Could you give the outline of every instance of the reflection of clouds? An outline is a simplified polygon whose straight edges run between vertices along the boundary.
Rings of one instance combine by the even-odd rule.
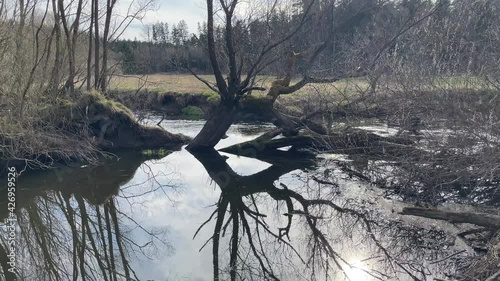
[[[141,197],[142,205],[145,209],[147,216],[136,214],[143,220],[143,226],[166,227],[169,231],[168,240],[175,249],[175,253],[170,256],[161,256],[155,261],[137,269],[139,277],[146,279],[164,280],[171,277],[188,278],[185,280],[196,280],[206,276],[210,276],[211,270],[210,264],[211,256],[210,252],[198,253],[201,241],[197,240],[193,241],[192,236],[195,232],[197,227],[203,222],[205,214],[211,211],[204,207],[216,202],[218,195],[218,191],[207,187],[207,177],[190,175],[190,173],[202,175],[201,167],[197,167],[193,164],[186,166],[186,162],[180,161],[185,153],[175,153],[165,159],[177,167],[182,179],[182,186],[181,190],[172,194],[167,198],[163,191],[158,190],[149,196]],[[209,237],[209,233],[201,233],[201,237]],[[179,203],[172,205],[172,200]]]
[[[204,227],[194,241],[192,237],[198,228],[212,213],[221,193],[206,171],[203,164],[187,151],[183,150],[172,153],[160,160],[151,160],[144,163],[139,159],[132,169],[125,170],[126,165],[115,167],[114,174],[108,169],[102,177],[106,180],[97,182],[100,188],[110,184],[110,179],[119,178],[115,174],[135,175],[121,189],[116,201],[121,215],[121,229],[135,245],[147,245],[152,239],[147,232],[161,231],[161,238],[154,241],[155,245],[143,256],[136,251],[131,254],[130,262],[141,280],[190,280],[207,281],[212,279],[212,256],[210,243],[199,253],[200,248],[213,233],[214,221]],[[366,276],[376,271],[391,272],[382,252],[368,233],[373,233],[395,258],[410,266],[423,264],[431,272],[443,272],[443,266],[431,262],[448,255],[447,249],[442,249],[444,234],[429,230],[429,224],[420,229],[388,221],[394,218],[388,202],[384,213],[379,212],[383,198],[372,188],[344,176],[329,159],[318,163],[321,168],[303,171],[292,165],[285,175],[281,173],[268,173],[266,177],[258,176],[250,181],[244,181],[246,177],[239,177],[247,186],[261,190],[255,196],[260,213],[268,215],[264,220],[273,232],[286,225],[286,205],[282,202],[278,203],[260,187],[268,186],[275,178],[274,187],[283,188],[281,184],[309,199],[327,199],[342,207],[369,211],[370,217],[376,219],[378,225],[373,225],[370,231],[354,216],[347,215],[331,209],[315,209],[313,214],[322,217],[317,223],[335,250],[350,266],[341,262],[343,268],[352,280],[376,280]],[[324,280],[325,278],[311,278],[311,267],[305,267],[291,250],[287,249],[274,238],[262,233],[261,238],[269,258],[281,280]],[[291,242],[305,259],[311,250],[309,242],[310,232],[303,216],[296,214],[290,233]],[[254,159],[226,154],[229,166],[241,175],[254,174],[267,168],[271,165]],[[66,237],[63,241],[69,245],[71,229],[57,208],[49,213],[62,225],[58,228]],[[225,142],[244,141],[254,137],[233,129]],[[221,264],[227,264],[227,247],[231,234],[221,240]],[[345,275],[333,265],[330,280],[345,280]],[[338,184],[338,186],[320,185],[312,179],[312,175]],[[242,257],[249,252],[247,243],[243,240],[240,246]],[[71,257],[59,255],[69,270]],[[77,210],[79,203],[71,198],[68,204]],[[248,197],[243,200],[249,206],[253,205]],[[65,174],[74,181],[78,181],[73,174]],[[294,164],[290,157],[283,165]],[[398,280],[413,280],[402,276]],[[220,160],[224,163],[224,158],[216,153]],[[383,277],[381,280],[397,280]],[[159,241],[168,241],[166,246]],[[322,269],[316,265],[317,273]],[[250,220],[250,227],[256,224]],[[125,180],[113,185],[121,185]],[[82,231],[77,224],[76,230]],[[175,250],[168,248],[169,243]],[[251,257],[246,262],[252,263]],[[227,271],[227,266],[220,269]]]
[[[197,227],[203,222],[206,211],[204,207],[214,203],[220,193],[215,188],[208,188],[208,178],[201,164],[197,164],[195,159],[186,151],[181,151],[173,153],[156,163],[148,163],[150,169],[140,169],[130,184],[137,182],[142,182],[149,177],[159,174],[167,166],[172,170],[176,171],[175,177],[179,179],[174,192],[171,188],[159,189],[149,194],[133,199],[135,206],[139,206],[139,210],[132,210],[132,215],[141,220],[143,227],[151,227],[168,228],[168,242],[174,247],[175,251],[172,255],[160,255],[156,260],[146,263],[142,266],[137,267],[138,276],[145,279],[163,280],[169,278],[177,277],[181,280],[196,280],[209,275],[211,271],[210,262],[211,256],[209,252],[198,253],[199,241],[193,241],[192,236],[195,232]],[[155,188],[138,185],[134,188],[136,193],[143,193],[145,188]],[[202,233],[204,238],[210,235],[206,233]],[[150,181],[155,185],[159,184],[155,181]],[[162,179],[158,179],[158,183],[162,183]],[[196,271],[192,271],[195,265]],[[129,187],[128,193],[132,192]]]
[[[148,161],[147,168],[141,167],[130,182],[126,184],[121,195],[128,197],[127,201],[133,206],[130,211],[132,216],[139,221],[143,227],[168,228],[168,241],[176,251],[170,255],[160,255],[154,261],[135,261],[137,276],[144,279],[165,280],[211,280],[212,272],[212,257],[210,244],[200,252],[198,251],[212,234],[213,223],[209,223],[201,230],[196,239],[191,239],[198,228],[210,215],[215,209],[214,205],[220,196],[220,190],[212,181],[201,163],[196,160],[189,152],[182,150],[172,153],[158,161]],[[227,161],[235,171],[244,175],[253,174],[271,166],[267,163],[254,159],[225,154],[229,157]],[[167,130],[188,135],[196,134],[203,125],[203,121],[168,121],[162,124]],[[229,137],[221,142],[217,147],[222,147],[239,142],[250,140],[263,131],[264,127],[254,130],[249,134],[244,135],[236,124],[228,132]],[[174,191],[168,187],[137,197],[132,196],[142,194],[157,187],[166,182],[170,184],[175,183]],[[163,175],[155,180],[147,180],[154,176]],[[137,235],[143,235],[138,230]]]
[[[455,269],[452,263],[440,263],[432,262],[447,256],[450,252],[460,252],[464,248],[459,244],[454,244],[452,239],[442,231],[447,228],[446,224],[421,224],[420,227],[398,221],[396,216],[392,214],[389,202],[380,205],[385,199],[381,198],[381,191],[350,179],[343,178],[335,170],[331,175],[335,177],[329,179],[339,184],[340,189],[327,185],[318,185],[310,176],[315,175],[320,178],[324,171],[320,167],[317,171],[305,172],[297,170],[280,177],[279,182],[285,184],[289,189],[297,191],[306,198],[323,198],[331,201],[340,206],[361,211],[367,211],[368,217],[375,222],[369,229],[354,216],[345,215],[331,210],[320,211],[322,218],[318,223],[337,253],[345,260],[340,263],[345,272],[341,272],[338,268],[331,267],[331,280],[347,280],[346,275],[352,280],[360,281],[383,280],[415,280],[400,267],[399,262],[419,277],[421,272],[425,272],[427,278],[441,278],[447,273],[453,273]],[[308,244],[308,234],[304,230],[305,224],[298,219],[290,232],[291,240],[295,242],[303,253],[310,251]],[[319,165],[325,167],[334,168],[325,161]],[[390,258],[383,252],[386,251]],[[381,206],[383,212],[379,212]],[[272,221],[270,225],[275,225]]]
[[[250,175],[257,173],[271,166],[271,164],[255,159],[241,156],[237,156],[226,153],[221,153],[221,155],[230,157],[226,161],[233,170],[238,174],[243,176]]]

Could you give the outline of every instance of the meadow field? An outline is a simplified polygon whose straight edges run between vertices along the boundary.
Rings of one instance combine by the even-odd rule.
[[[146,90],[154,92],[165,93],[208,94],[212,92],[208,87],[194,76],[190,74],[180,74],[160,73],[162,74],[140,75],[121,75],[115,76],[111,79],[110,88],[112,90],[124,91],[139,90]],[[302,94],[317,90],[322,90],[322,92],[327,89],[341,91],[349,90],[350,91],[355,91],[368,88],[368,82],[364,79],[351,79],[349,80],[343,80],[329,84],[310,84],[293,94]],[[259,76],[255,85],[269,89],[272,82],[277,78],[274,76]],[[201,78],[211,82],[215,82],[213,75],[200,75]],[[292,83],[298,82],[298,80],[292,80]],[[264,91],[260,93],[266,93]]]
[[[118,91],[129,91],[146,90],[150,92],[184,94],[212,94],[213,91],[191,74],[157,73],[159,74],[141,75],[116,75],[111,78],[109,90]],[[491,89],[479,77],[452,76],[450,77],[429,77],[428,79],[417,81],[413,81],[411,87],[416,90],[441,90],[445,89],[452,90],[480,90]],[[366,91],[369,87],[369,81],[365,78],[355,78],[353,79],[344,79],[333,83],[325,84],[311,83],[291,95],[301,95],[307,93],[317,93],[324,94],[333,93],[343,95],[349,95]],[[396,81],[390,82],[384,81],[378,85],[380,91],[389,91],[408,90],[408,85],[402,86]],[[269,89],[272,82],[278,77],[269,75],[267,76],[259,76],[256,82],[256,86],[263,87]],[[215,82],[213,75],[198,75],[202,78],[210,82]],[[257,92],[255,90],[253,94],[265,94],[267,91]],[[298,79],[293,79],[292,84],[298,82]]]

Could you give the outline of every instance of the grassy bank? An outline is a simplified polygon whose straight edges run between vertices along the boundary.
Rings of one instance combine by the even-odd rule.
[[[157,127],[147,127],[138,124],[131,110],[122,104],[106,98],[98,92],[83,92],[74,97],[66,99],[60,98],[56,100],[42,104],[32,111],[29,119],[11,115],[3,115],[0,119],[0,141],[2,145],[0,151],[0,163],[7,165],[23,165],[28,164],[34,167],[48,167],[57,162],[70,162],[75,161],[89,163],[97,162],[104,154],[124,149],[131,150],[155,149],[171,147],[185,143],[190,139],[182,135],[171,134]]]

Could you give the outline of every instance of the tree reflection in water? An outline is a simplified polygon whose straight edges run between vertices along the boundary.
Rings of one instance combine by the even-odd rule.
[[[142,163],[149,159],[137,153],[124,154],[119,161],[110,161],[105,165],[97,167],[66,167],[54,172],[37,173],[21,179],[19,186],[33,186],[30,181],[43,184],[34,189],[19,189],[17,196],[17,243],[16,250],[17,280],[39,280],[44,281],[89,280],[139,280],[129,260],[131,255],[148,253],[156,247],[167,246],[163,230],[147,229],[143,228],[123,212],[117,204],[116,196],[121,186],[129,181]],[[131,224],[140,229],[150,237],[148,242],[139,245],[129,235],[129,229],[124,229],[123,220],[127,220],[127,224]],[[16,280],[16,276],[8,272],[6,253],[7,245],[6,237],[1,237],[0,252],[0,261],[6,281]],[[7,202],[0,202],[2,220],[6,217]]]
[[[271,164],[269,168],[249,176],[239,176],[226,162],[226,158],[213,150],[194,155],[203,165],[212,179],[221,188],[221,195],[216,205],[216,209],[200,229],[211,220],[215,221],[213,235],[206,244],[211,241],[212,247],[214,280],[338,280],[342,279],[355,280],[386,280],[395,276],[404,280],[424,280],[431,275],[426,259],[435,258],[446,253],[441,247],[453,245],[443,232],[408,227],[399,222],[384,220],[371,210],[352,203],[338,204],[338,184],[313,176],[309,180],[301,178],[303,185],[292,188],[278,180],[281,176],[294,170],[312,168],[315,163],[314,159],[301,157],[295,152],[276,151],[272,154],[257,155],[256,158]],[[354,233],[360,233],[363,241],[359,246],[372,244],[374,248],[365,253],[373,256],[357,257],[353,248],[342,253],[336,249],[338,244],[353,238]],[[230,231],[227,247],[221,244],[221,239]],[[227,260],[228,266],[220,265],[223,259]],[[220,252],[227,248],[225,255]],[[280,217],[285,218],[284,223]]]
[[[337,175],[317,168],[318,160],[307,154],[279,151],[253,156],[272,165],[262,171],[246,176],[239,175],[227,163],[227,157],[212,150],[193,155],[203,166],[212,180],[220,189],[221,193],[213,212],[193,235],[200,234],[200,229],[214,227],[203,248],[212,246],[213,280],[387,280],[396,276],[400,280],[424,280],[445,268],[452,269],[453,261],[445,258],[451,253],[443,249],[454,244],[442,231],[409,226],[381,215],[365,204],[340,198],[342,182],[334,180]],[[139,167],[147,158],[130,154],[120,161],[97,168],[74,168],[61,177],[56,173],[45,173],[25,179],[48,183],[37,190],[22,190],[18,197],[23,199],[18,206],[18,236],[19,250],[18,270],[19,280],[110,280],[140,280],[132,261],[140,254],[152,259],[151,252],[157,249],[162,255],[171,250],[166,240],[164,229],[147,229],[128,215],[122,202],[123,194],[118,195],[119,189],[132,178]],[[7,273],[6,242],[3,236],[0,250],[2,271]],[[149,241],[136,241],[130,228],[139,229],[147,235]],[[290,180],[293,171],[307,171]],[[4,274],[7,280],[14,280],[14,275]],[[1,212],[7,209],[4,202],[0,202]]]

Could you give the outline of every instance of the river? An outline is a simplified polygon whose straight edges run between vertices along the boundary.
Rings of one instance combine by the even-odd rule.
[[[281,154],[251,158],[216,152],[195,156],[183,149],[159,154],[124,152],[108,159],[100,166],[73,165],[61,166],[52,171],[40,171],[21,176],[18,186],[17,268],[23,280],[114,280],[136,280],[213,281],[214,256],[211,239],[217,224],[217,210],[229,201],[222,225],[217,259],[221,280],[229,280],[232,273],[237,280],[271,280],[275,277],[284,280],[432,280],[455,272],[455,259],[467,254],[466,248],[453,235],[458,230],[446,223],[400,216],[396,212],[406,205],[397,198],[386,196],[384,191],[350,177],[338,168],[338,161],[352,161],[345,155],[319,155],[313,159],[309,153],[296,153],[290,158],[286,151]],[[237,124],[232,126],[217,148],[252,139],[273,126],[268,124]],[[164,120],[161,126],[171,132],[194,136],[202,127],[204,121]],[[323,205],[310,205],[310,213],[301,212],[301,206],[294,195],[307,200],[319,199],[333,201],[334,208]],[[293,194],[293,212],[289,209],[288,200],[282,199],[285,194]],[[0,213],[3,220],[7,215],[4,201]],[[211,220],[203,226],[193,240],[194,233],[212,216]],[[231,267],[234,253],[236,266]]]

